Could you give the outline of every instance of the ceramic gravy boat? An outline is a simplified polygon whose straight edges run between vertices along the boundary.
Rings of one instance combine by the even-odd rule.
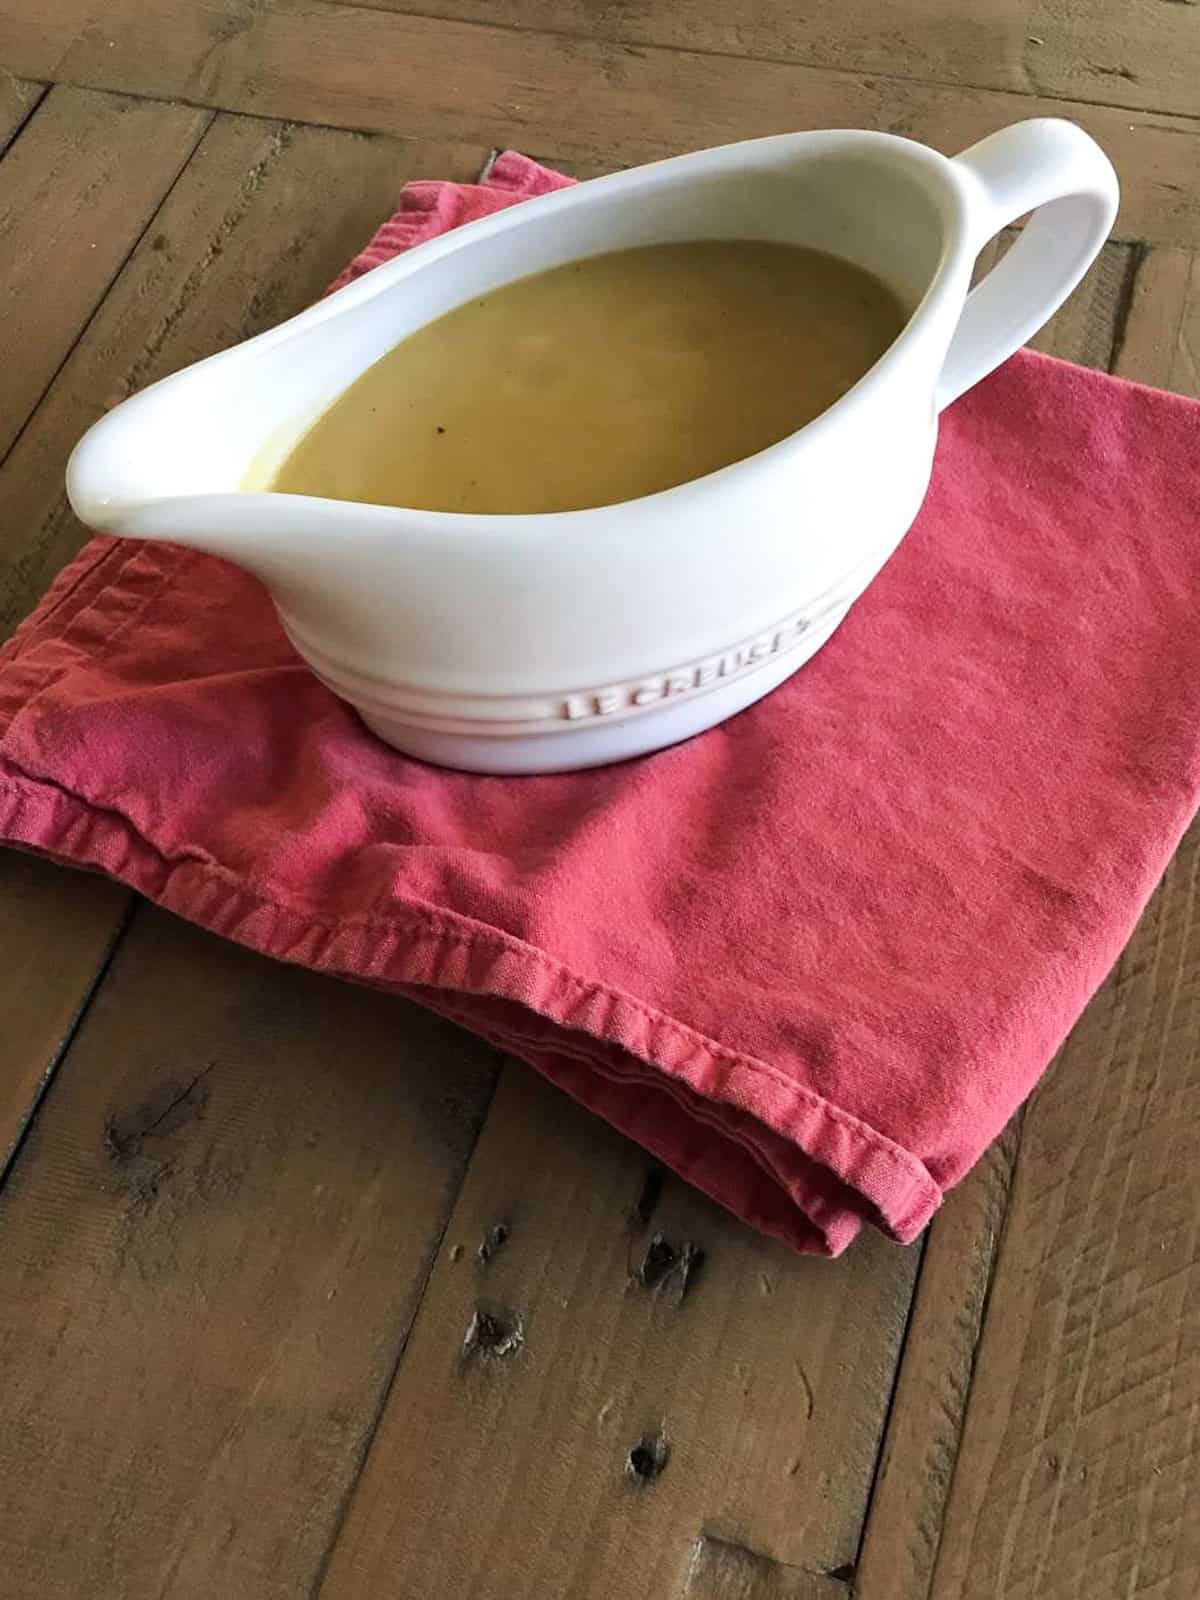
[[[268,587],[287,635],[315,672],[385,740],[414,757],[493,774],[565,770],[633,756],[692,736],[756,701],[796,670],[830,635],[913,522],[928,485],[940,410],[1017,349],[1058,307],[1094,260],[1115,218],[1118,190],[1111,164],[1089,136],[1063,120],[1033,120],[1000,131],[952,160],[907,139],[856,130],[774,136],[663,161],[537,199],[439,238],[370,273],[276,329],[182,371],[121,404],[85,435],[68,466],[69,499],[81,519],[100,531],[194,546],[245,566]],[[512,280],[603,250],[712,236],[772,239],[815,247],[864,266],[886,282],[912,314],[894,344],[840,401],[790,437],[719,472],[636,501],[574,512],[519,517],[442,514],[255,491],[309,425],[358,375],[410,332],[461,303]],[[1032,210],[1032,218],[1005,259],[968,294],[974,258],[996,231]]]

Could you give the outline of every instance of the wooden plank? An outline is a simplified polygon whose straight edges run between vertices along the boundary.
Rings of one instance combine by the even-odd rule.
[[[1141,253],[1130,300],[1130,310],[1114,369],[1119,376],[1200,398],[1200,258],[1190,252],[1166,249],[1151,249]]]
[[[496,1072],[496,1058],[479,1042],[403,1002],[253,956],[160,913],[139,912],[0,1193],[0,1224],[5,1240],[0,1324],[6,1424],[0,1434],[5,1600],[86,1600],[294,1596],[311,1592],[399,1353]]]
[[[95,876],[69,873],[31,856],[0,849],[0,1180],[40,1095],[68,1043],[76,1021],[118,935],[129,896],[121,887]]]
[[[213,125],[0,471],[0,527],[5,528],[6,560],[0,570],[0,632],[11,630],[86,536],[66,505],[62,478],[71,448],[88,426],[115,402],[167,372],[272,325],[313,299],[388,212],[402,182],[419,168],[463,178],[477,170],[482,152],[455,147],[404,144],[390,139],[267,123],[257,119],[221,118]]]
[[[0,69],[0,155],[3,153],[34,109],[45,92],[45,85],[16,78]]]
[[[1124,180],[1124,202],[1117,233],[1127,239],[1200,247],[1200,124],[1195,119],[1098,105],[1046,95],[855,75],[786,62],[744,59],[413,16],[321,0],[277,0],[269,7],[194,6],[189,0],[111,0],[96,25],[94,0],[47,0],[34,12],[21,0],[0,0],[0,58],[29,76],[51,74],[64,81],[342,127],[367,128],[398,134],[417,127],[430,137],[555,150],[572,159],[627,163],[698,146],[801,127],[858,126],[907,134],[952,153],[1006,123],[1046,113],[1074,117],[1108,149]]]
[[[401,183],[423,159],[434,169],[467,178],[478,165],[478,153],[226,118],[214,125],[0,471],[0,628],[8,632],[86,535],[66,507],[62,484],[67,455],[84,428],[114,400],[174,368],[287,316],[317,294],[387,212]],[[0,1167],[19,1137],[119,928],[130,898],[118,887],[7,852],[0,857],[0,1014],[4,1058],[0,1084]]]
[[[681,1600],[850,1600],[851,1592],[847,1582],[839,1577],[813,1573],[771,1561],[757,1553],[719,1539],[703,1536],[694,1545]]]
[[[0,82],[0,138],[38,106],[0,168],[0,276],[11,311],[5,322],[5,382],[0,388],[0,457],[6,451],[210,119],[208,113],[68,89],[55,90],[38,104],[41,87],[6,78]],[[120,929],[129,896],[115,885],[62,872],[47,863],[5,852],[0,859],[0,1020],[4,1065],[0,1080],[0,1174],[4,1170]],[[8,500],[0,551],[0,586],[12,581],[25,555],[22,533],[27,506],[16,494]]]
[[[587,0],[371,0],[382,9],[559,33],[629,45],[649,45],[803,64],[856,73],[869,73],[1196,115],[1200,59],[1200,34],[1184,0],[1091,0],[1085,5],[1064,6],[1052,0],[974,0],[974,4],[948,6],[944,0],[839,0],[835,19],[810,7],[777,5],[776,0],[742,0],[734,7],[715,0],[622,0],[621,5],[599,6]]]
[[[1007,1208],[1020,1134],[1019,1117],[949,1198],[929,1231],[878,1479],[867,1523],[855,1584],[856,1600],[920,1600],[927,1595],[963,1424],[985,1304]]]
[[[838,1570],[856,1551],[918,1255],[872,1235],[835,1263],[799,1257],[753,1233],[693,1191],[649,1165],[645,1155],[520,1065],[506,1069],[438,1256],[419,1315],[320,1593],[322,1600],[355,1600],[364,1595],[471,1595],[474,1600],[508,1600],[520,1573],[520,1592],[608,1600],[615,1595],[676,1595],[710,1568],[795,1569],[808,1577]],[[729,1548],[699,1559],[698,1539]]]
[[[1192,1418],[1200,1395],[1193,1358],[1200,1330],[1198,1245],[1193,1197],[1200,1023],[1195,896],[1200,840],[1194,828],[1114,974],[1085,1017],[1033,1107],[1002,1270],[998,1275],[934,1591],[938,1597],[1035,1593],[1044,1598],[1145,1589],[1170,1600],[1195,1593],[1200,1555],[1191,1511],[1200,1477]],[[1140,255],[1115,369],[1119,375],[1200,396],[1200,276],[1191,253],[1154,249]],[[881,1586],[876,1593],[903,1600],[928,1590]]]
[[[1137,255],[1136,247],[1125,244],[1110,243],[1105,246],[1080,286],[1054,317],[1030,342],[1033,349],[1103,370],[1107,369],[1127,306]]]
[[[1029,348],[1106,371],[1123,330],[1142,251],[1135,245],[1106,244],[1073,295],[1029,342]],[[996,266],[1019,235],[1019,230],[1009,226],[983,247],[974,266],[974,284]]]
[[[928,1600],[979,1352],[979,1341],[1018,1162],[1026,1160],[1019,1117],[949,1200],[930,1228],[876,1490],[867,1523],[856,1581],[856,1600]],[[1034,343],[1047,352],[1103,369],[1109,368],[1122,330],[1134,327],[1132,287],[1142,258],[1136,247],[1109,243],[1084,283]],[[1016,235],[1008,229],[986,252],[982,265],[990,267]]]
[[[0,1302],[0,1348],[6,1372],[6,1597],[296,1594],[316,1571],[388,1377],[495,1069],[487,1051],[399,1004],[252,959],[162,918],[148,917],[122,951],[20,1152],[2,1199],[7,1274]],[[370,231],[422,153],[434,170],[467,177],[479,155],[224,118],[212,129],[0,474],[5,527],[35,530],[7,590],[11,620],[81,537],[60,499],[64,457],[79,431],[110,402],[175,365],[273,322],[314,295]],[[22,910],[33,910],[50,950],[92,891],[121,893],[31,862],[28,902],[5,896],[0,950],[16,945]],[[45,1017],[67,1016],[87,982],[60,948],[55,966],[29,957],[39,979],[16,1046],[32,1061],[46,1058],[57,1034]]]
[[[1140,252],[1137,246],[1108,242],[1080,285],[1056,314],[1029,342],[1029,346],[1041,352],[1104,370],[1108,368],[1127,311]],[[973,280],[977,282],[999,262],[1019,235],[1019,228],[1008,228],[987,244],[977,260]]]
[[[1200,922],[1197,918],[1200,830],[1192,830],[1110,980],[1093,1002],[1028,1111],[1009,1215],[989,1304],[932,1590],[935,1600],[1036,1595],[1039,1600],[1146,1593],[1168,1600],[1191,1600],[1200,1577],[1200,1456],[1196,1433],[1200,1386],[1200,1211],[1196,1205],[1196,1152],[1200,1139]]]
[[[209,112],[66,87],[51,89],[0,166],[0,278],[5,306],[5,380],[0,389],[0,461],[5,454],[212,118]]]

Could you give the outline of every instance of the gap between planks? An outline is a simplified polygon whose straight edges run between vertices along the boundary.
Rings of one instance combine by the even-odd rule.
[[[1200,845],[1194,828],[1114,971],[1083,1017],[1022,1118],[1023,1136],[1012,1128],[950,1198],[931,1228],[858,1575],[857,1600],[982,1600],[982,1596],[1036,1592],[1040,1600],[1075,1600],[1087,1561],[1077,1528],[1046,1517],[1033,1463],[1078,1451],[1074,1499],[1116,1439],[1144,1464],[1148,1497],[1155,1485],[1153,1458],[1163,1447],[1140,1441],[1142,1396],[1118,1394],[1111,1431],[1078,1429],[1049,1446],[1037,1433],[1044,1420],[1019,1406],[1022,1392],[1066,1381],[1074,1355],[1044,1330],[1026,1347],[1027,1330],[1059,1313],[1056,1256],[1074,1253],[1087,1262],[1115,1227],[1124,1235],[1122,1264],[1100,1275],[1087,1266],[1070,1292],[1075,1317],[1126,1293],[1120,1274],[1134,1272],[1144,1234],[1103,1205],[1059,1219],[1057,1232],[1042,1221],[1040,1191],[1061,1188],[1062,1151],[1075,1145],[1094,1171],[1114,1112],[1097,1068],[1121,1110],[1121,1077],[1144,1051],[1173,1046],[1175,1073],[1200,1072],[1187,1028],[1169,1030],[1170,1009],[1196,990],[1200,939],[1193,913]],[[1095,336],[1097,295],[1112,308],[1113,340],[1105,365],[1127,378],[1200,396],[1200,376],[1191,352],[1200,347],[1200,272],[1191,253],[1109,246],[1110,265],[1085,282],[1044,339],[1051,352],[1070,357]],[[1135,1519],[1093,1524],[1087,1534],[1125,1569],[1156,1559],[1171,1599],[1191,1596],[1184,1558],[1156,1557],[1148,1550],[1155,1535],[1147,1498]],[[1178,1136],[1163,1117],[1147,1133],[1138,1121],[1127,1159],[1154,1171],[1179,1172]],[[1029,1467],[1021,1492],[1009,1497],[992,1483],[994,1441],[1006,1421],[1005,1449]],[[1016,1553],[1017,1526],[1033,1543],[1039,1574],[1033,1589]],[[1113,1357],[1102,1336],[1085,1354],[1094,1384]],[[1159,1367],[1153,1401],[1169,1418],[1172,1373]],[[1177,1300],[1162,1303],[1183,1336],[1199,1319]],[[1186,1236],[1170,1221],[1165,1234],[1180,1271],[1186,1270]],[[1088,1090],[1099,1132],[1092,1136],[1076,1101]],[[1200,1480],[1200,1455],[1183,1451],[1184,1472]],[[1168,938],[1175,961],[1164,970],[1154,955]],[[1183,1417],[1176,1411],[1171,1449],[1179,1456]]]
[[[1139,267],[1130,299],[1131,315],[1131,324],[1125,346],[1126,350],[1137,350],[1137,342],[1133,336],[1137,331],[1133,324],[1133,313],[1139,304],[1138,287],[1139,282],[1145,282],[1143,274],[1155,269],[1156,260],[1160,258],[1152,251],[1143,264]],[[1190,280],[1190,271],[1186,274],[1177,272],[1175,277],[1185,282]],[[1182,326],[1184,318],[1184,309],[1180,308],[1177,326]],[[936,1230],[941,1227],[941,1221],[935,1225],[934,1243],[938,1236]],[[1118,273],[1117,277],[1122,283],[1126,280]],[[738,1544],[735,1548],[747,1548]],[[826,1267],[822,1270],[831,1270]],[[1113,247],[1118,249],[1122,247]]]
[[[793,62],[725,57],[657,46],[621,46],[593,37],[585,39],[308,0],[288,0],[227,15],[180,0],[111,0],[101,29],[91,26],[93,0],[56,0],[49,15],[32,18],[17,0],[0,0],[0,53],[18,71],[86,85],[317,124],[402,134],[415,125],[428,135],[484,144],[541,145],[575,159],[628,162],[710,144],[802,127],[863,126],[910,135],[952,152],[990,131],[1029,114],[1069,114],[1096,135],[1123,175],[1126,197],[1118,225],[1121,237],[1192,246],[1200,242],[1200,120],[1175,113],[1148,112],[1077,100],[861,74]],[[379,75],[387,62],[386,93]]]
[[[143,907],[92,994],[0,1191],[6,1247],[0,1330],[11,1421],[4,1475],[18,1539],[6,1543],[5,1595],[42,1600],[124,1595],[301,1592],[310,1585],[352,1479],[494,1081],[496,1062],[487,1048],[398,1001],[254,958]],[[15,581],[30,598],[84,535],[63,504],[65,454],[92,416],[133,387],[282,318],[316,295],[375,228],[418,158],[451,176],[469,177],[483,154],[218,116],[71,352],[0,474],[7,525],[25,536]],[[78,937],[110,938],[122,889],[9,853],[1,870],[29,870],[28,900],[0,903],[0,930],[19,956],[39,938],[50,956]],[[9,1002],[37,1022],[19,1048],[33,1066],[50,1060],[94,970],[37,960]],[[5,984],[23,973],[19,961],[1,968]],[[62,1504],[72,1507],[64,1543]]]
[[[1150,1589],[1167,1600],[1191,1600],[1200,1570],[1200,1524],[1190,1512],[1200,1490],[1200,1455],[1194,1431],[1200,1372],[1190,1353],[1200,1349],[1200,1221],[1194,1204],[1200,1079],[1200,826],[1194,823],[1112,973],[1083,1016],[1026,1112],[1022,1149],[936,1556],[912,1588],[864,1590],[861,1600],[969,1600],[1029,1593],[1048,1600]],[[1139,252],[1122,339],[1112,362],[1117,375],[1200,397],[1200,269],[1188,252]],[[895,1534],[880,1552],[899,1550]]]
[[[753,1232],[650,1161],[643,1153],[519,1063],[505,1067],[320,1592],[321,1600],[346,1600],[365,1593],[470,1594],[477,1600],[506,1600],[515,1592],[575,1595],[581,1600],[682,1592],[700,1539],[741,1552],[738,1564],[828,1578],[854,1559],[917,1257],[873,1234],[837,1262],[800,1257]]]
[[[12,77],[0,69],[0,158],[4,154],[10,144],[36,109],[48,87],[46,83],[33,82]]]
[[[39,595],[42,581],[15,607],[6,604],[28,552],[26,520],[32,506],[22,493],[7,498],[3,461],[40,405],[92,316],[194,150],[212,114],[113,96],[2,80],[0,104],[23,109],[0,167],[0,279],[24,308],[8,329],[9,380],[0,399],[0,497],[6,504],[6,536],[0,564],[0,636],[6,633]],[[7,851],[0,866],[0,1013],[8,1018],[5,1073],[0,1091],[0,1183],[122,936],[132,899],[120,886]],[[97,237],[84,238],[87,216]]]
[[[69,451],[91,422],[132,389],[279,321],[316,296],[386,215],[403,180],[419,167],[465,178],[477,167],[480,153],[446,145],[415,145],[333,131],[282,129],[275,123],[161,107],[162,125],[148,123],[145,102],[135,114],[143,142],[165,149],[161,201],[146,220],[140,199],[128,206],[117,182],[109,217],[124,219],[123,237],[111,222],[113,255],[129,250],[107,294],[101,275],[91,280],[100,305],[76,304],[66,317],[59,302],[33,299],[19,337],[57,341],[53,378],[24,419],[0,475],[0,517],[7,534],[0,555],[0,632],[10,631],[87,537],[66,504],[63,479]],[[61,1043],[109,953],[130,898],[120,885],[6,851],[0,864],[0,1011],[21,1021],[10,1026],[0,1117],[0,1150],[11,1150],[54,1069]],[[208,129],[177,177],[171,143],[198,121]],[[30,202],[54,210],[62,188],[77,188],[76,174],[64,170],[58,185]],[[64,102],[81,105],[76,91],[67,89]],[[62,238],[68,262],[72,235]],[[2,194],[7,157],[0,165]]]
[[[1158,0],[1100,0],[1065,9],[1049,0],[983,0],[970,8],[948,8],[938,0],[895,0],[884,10],[873,0],[841,0],[835,26],[814,27],[806,8],[779,7],[773,0],[744,0],[734,9],[711,0],[631,0],[599,8],[587,0],[337,0],[352,7],[448,21],[470,22],[628,47],[656,47],[785,65],[800,65],[943,87],[997,90],[1094,102],[1115,107],[1196,115],[1195,79],[1200,67],[1200,41],[1182,0],[1175,10]]]
[[[1200,1482],[1195,1422],[1200,1389],[1200,1217],[1195,1206],[1196,1152],[1200,1145],[1200,966],[1197,958],[1200,829],[1192,827],[1109,981],[1087,1011],[1027,1111],[1024,1138],[929,1592],[934,1600],[965,1600],[1035,1594],[1042,1600],[1151,1591],[1167,1600],[1191,1600],[1200,1568],[1200,1525],[1193,1513]]]
[[[0,1442],[5,1505],[5,1600],[295,1595],[309,1592],[364,1451],[496,1078],[496,1059],[486,1047],[405,1001],[254,956],[151,908],[140,908],[0,1194],[5,1249],[0,1330],[7,1424]]]
[[[0,467],[111,285],[199,144],[214,114],[94,91],[55,86],[40,100],[0,164],[0,278],[8,294],[27,311],[6,330],[8,378],[0,395]]]

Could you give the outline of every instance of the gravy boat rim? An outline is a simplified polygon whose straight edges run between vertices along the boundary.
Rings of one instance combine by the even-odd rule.
[[[536,524],[560,531],[566,522],[609,520],[669,497],[684,500],[751,471],[767,460],[813,446],[841,422],[846,411],[883,385],[941,305],[956,295],[975,258],[968,228],[967,178],[949,158],[914,139],[878,131],[846,128],[797,131],[732,142],[647,163],[526,200],[417,244],[272,328],[179,369],[134,394],[97,421],[76,445],[67,466],[68,496],[79,517],[92,526],[133,533],[141,511],[168,506],[202,508],[239,502],[240,514],[254,516],[302,508],[352,518],[357,534],[393,533],[398,526],[435,525],[439,536],[459,530],[530,534]],[[463,248],[484,246],[488,238],[512,228],[533,225],[595,198],[598,191],[638,190],[659,183],[668,172],[717,163],[735,167],[735,157],[752,148],[765,151],[824,142],[831,150],[872,149],[926,173],[942,229],[938,258],[924,292],[891,344],[845,393],[814,418],[774,443],[700,476],[630,499],[561,511],[488,513],[436,510],[261,489],[237,489],[108,498],[88,493],[82,482],[84,453],[102,445],[97,436],[115,411],[150,403],[160,388],[189,380],[202,371],[242,362],[278,350],[328,320],[354,313],[373,299]],[[308,424],[309,428],[356,379],[336,389]],[[590,251],[566,260],[585,260],[604,251]],[[704,238],[732,237],[716,230]],[[522,280],[519,274],[498,287]]]

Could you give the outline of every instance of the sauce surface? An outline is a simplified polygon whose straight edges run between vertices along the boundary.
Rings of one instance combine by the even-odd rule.
[[[513,282],[446,314],[404,339],[343,392],[294,447],[269,484],[271,490],[420,509],[478,513],[542,513],[600,506],[640,497],[702,476],[780,441],[829,407],[869,369],[899,333],[907,317],[888,287],[857,266],[813,250],[767,241],[715,240],[654,245],[594,256]]]

